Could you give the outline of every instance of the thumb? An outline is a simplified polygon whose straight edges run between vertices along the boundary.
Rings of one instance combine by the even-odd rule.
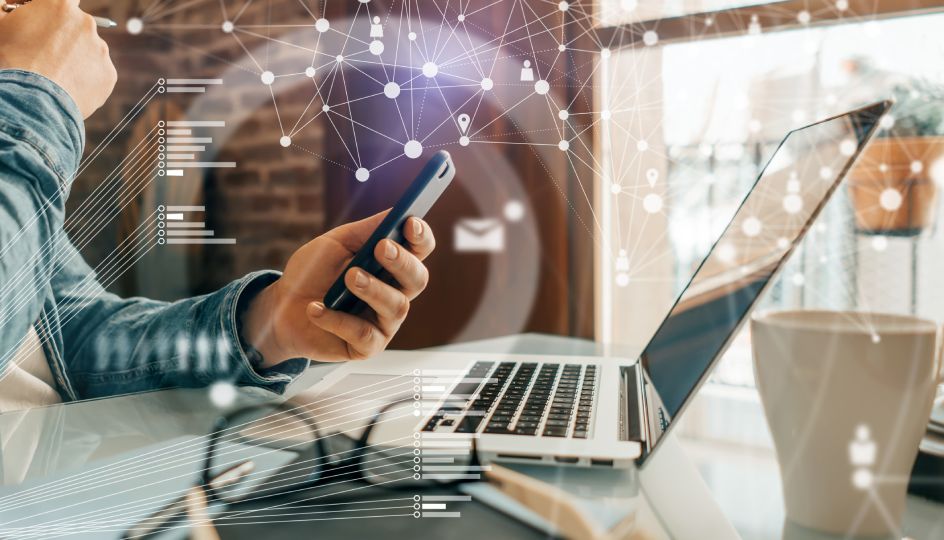
[[[325,236],[329,237],[337,241],[349,251],[353,253],[357,251],[367,240],[373,232],[380,224],[390,211],[390,209],[384,211],[364,219],[339,226],[325,233]]]

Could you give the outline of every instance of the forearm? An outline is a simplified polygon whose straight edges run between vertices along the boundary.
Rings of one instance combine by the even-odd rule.
[[[57,275],[53,282],[64,321],[63,336],[67,369],[80,397],[88,398],[174,387],[199,387],[218,381],[257,386],[276,392],[284,391],[286,384],[307,367],[307,361],[286,362],[275,369],[267,369],[253,365],[251,355],[242,336],[242,313],[255,294],[278,277],[276,273],[262,272],[237,280],[211,294],[168,303],[138,298],[122,299],[103,290],[97,282],[89,282],[90,271],[77,254]]]
[[[49,240],[61,230],[65,200],[81,155],[84,138],[82,120],[71,99],[54,83],[35,74],[11,70],[0,70],[0,309],[0,363],[6,360],[38,316],[43,300],[43,293],[50,280],[54,255]]]

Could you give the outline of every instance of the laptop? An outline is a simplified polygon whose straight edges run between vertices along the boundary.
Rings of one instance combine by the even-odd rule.
[[[755,305],[807,232],[875,131],[891,102],[883,101],[797,129],[783,139],[732,218],[638,358],[630,359],[596,357],[430,352],[389,352],[369,362],[344,364],[328,375],[313,390],[337,387],[369,400],[369,388],[391,388],[397,378],[406,379],[407,394],[418,392],[422,380],[423,401],[429,402],[427,391],[439,396],[405,427],[430,437],[473,436],[481,460],[582,466],[623,467],[642,465],[682,414]]]

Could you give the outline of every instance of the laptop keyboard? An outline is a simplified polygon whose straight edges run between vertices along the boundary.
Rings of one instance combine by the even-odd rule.
[[[455,433],[480,433],[554,437],[589,438],[597,384],[597,366],[590,365],[524,362],[500,362],[496,367],[494,362],[476,362],[424,427],[423,432],[454,426]]]

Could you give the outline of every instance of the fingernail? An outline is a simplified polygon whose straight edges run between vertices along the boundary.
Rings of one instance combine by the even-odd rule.
[[[413,226],[413,232],[416,237],[421,237],[423,233],[423,226],[422,221],[417,218],[412,219]]]
[[[369,280],[365,272],[360,270],[355,271],[355,277],[354,281],[356,287],[363,288],[367,286],[369,282]]]
[[[396,245],[390,241],[386,241],[385,244],[384,253],[386,258],[390,260],[394,260],[397,258],[398,252]]]
[[[308,305],[307,311],[309,316],[313,318],[317,318],[323,315],[325,311],[325,306],[320,302],[313,302]]]

